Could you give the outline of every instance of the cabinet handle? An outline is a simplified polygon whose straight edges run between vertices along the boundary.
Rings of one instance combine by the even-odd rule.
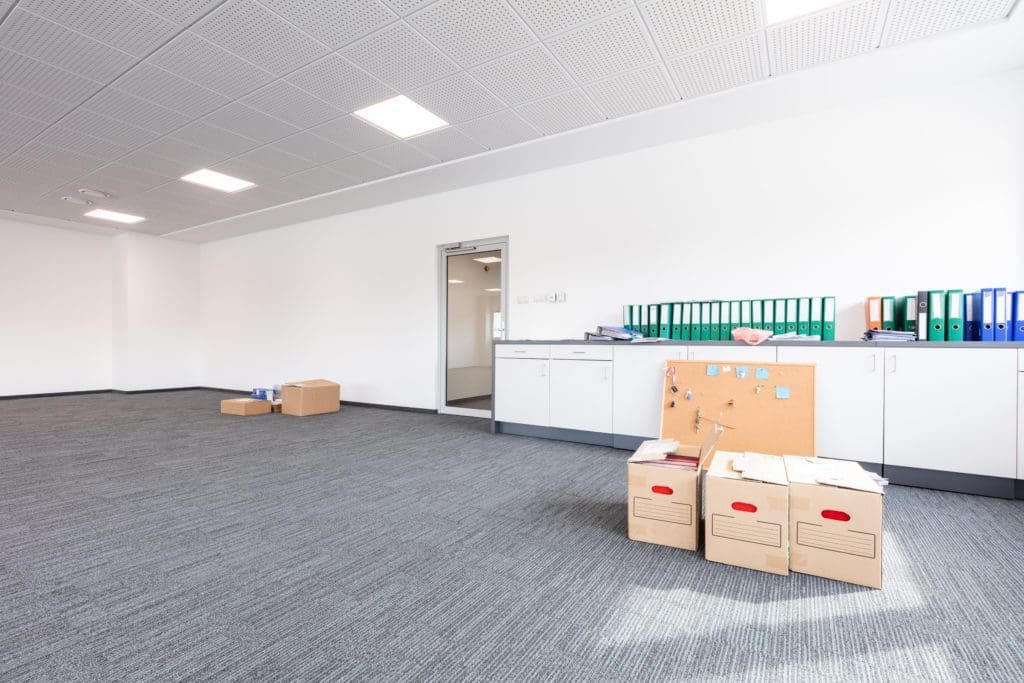
[[[547,368],[546,363],[541,363],[539,366],[539,376],[542,377],[546,377],[546,370]]]
[[[896,355],[889,356],[888,361],[889,366],[888,373],[893,375],[896,371],[896,357]]]
[[[605,365],[603,369],[603,376],[606,381],[610,379],[610,367],[606,365]]]
[[[870,373],[874,374],[877,370],[877,356],[874,354],[870,354],[869,356],[871,368]]]

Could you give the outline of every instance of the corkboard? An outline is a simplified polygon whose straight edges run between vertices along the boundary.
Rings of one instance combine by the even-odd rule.
[[[729,361],[667,361],[666,369],[674,368],[676,392],[671,392],[672,380],[667,371],[664,384],[661,429],[661,438],[674,438],[685,444],[702,443],[717,423],[725,428],[717,447],[720,451],[753,451],[772,454],[815,455],[814,406],[814,364],[756,363]]]

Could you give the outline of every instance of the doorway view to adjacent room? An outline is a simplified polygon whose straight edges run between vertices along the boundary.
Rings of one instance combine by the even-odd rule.
[[[505,330],[503,300],[504,242],[491,242],[486,244],[454,245],[443,248],[443,282],[445,306],[443,338],[444,343],[443,412],[488,415],[492,409],[492,349],[494,340],[503,338]]]

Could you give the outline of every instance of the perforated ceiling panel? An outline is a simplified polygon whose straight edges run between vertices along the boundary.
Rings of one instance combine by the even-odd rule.
[[[1005,18],[1012,9],[1016,0],[890,0],[889,15],[881,43],[885,45],[892,45],[978,23]]]
[[[230,156],[235,156],[258,146],[258,142],[215,126],[203,121],[195,121],[173,132],[171,137],[199,146],[226,153]]]
[[[633,71],[595,83],[585,88],[599,109],[610,119],[665,105],[678,100],[662,65],[655,65],[644,69]]]
[[[119,121],[127,122],[142,128],[162,134],[169,132],[188,123],[190,119],[183,114],[160,106],[120,91],[109,88],[97,94],[82,106],[86,109]]]
[[[400,90],[406,90],[430,83],[458,71],[458,67],[439,50],[420,36],[405,23],[397,23],[341,51],[344,55],[376,77]]]
[[[820,64],[842,59],[871,50],[878,45],[880,23],[884,18],[881,13],[881,0],[864,0],[797,19],[791,22],[769,27],[767,34],[773,74],[782,74]]]
[[[435,0],[384,0],[386,4],[390,6],[395,12],[401,15],[407,15],[433,2]]]
[[[18,7],[73,29],[77,32],[137,57],[144,57],[179,31],[179,26],[133,2],[121,0],[20,0]]]
[[[353,151],[304,131],[280,140],[272,144],[273,148],[308,160],[318,164],[324,164],[341,159],[352,154]]]
[[[392,170],[377,162],[359,155],[355,155],[329,164],[328,167],[361,182],[367,182],[385,177],[393,174]]]
[[[668,64],[669,70],[683,98],[687,99],[731,88],[767,77],[767,70],[761,32],[670,60]]]
[[[515,112],[511,110],[505,110],[459,125],[459,130],[476,142],[488,149],[497,149],[525,142],[539,137],[539,132],[529,125]]]
[[[300,129],[312,127],[342,115],[342,111],[284,81],[277,81],[241,100],[245,104],[293,125]]]
[[[659,58],[649,41],[638,13],[634,9],[605,18],[549,40],[549,45],[555,57],[582,83],[588,83],[629,70],[652,64]]]
[[[434,157],[406,142],[396,142],[386,146],[367,151],[362,156],[385,166],[398,173],[406,172],[427,166],[438,161]]]
[[[5,82],[72,105],[79,104],[102,88],[103,84],[24,56],[0,47],[0,81]]]
[[[397,91],[355,66],[340,55],[333,53],[290,75],[286,80],[345,112],[351,112],[397,95]]]
[[[131,0],[136,4],[146,8],[181,26],[185,26],[202,17],[223,0]]]
[[[60,125],[71,130],[104,139],[133,148],[141,146],[157,138],[159,134],[138,127],[125,122],[113,119],[79,107],[60,120]]]
[[[313,128],[309,132],[319,137],[356,152],[360,152],[394,142],[394,137],[376,128],[361,121],[353,116],[345,116]]]
[[[113,83],[112,87],[160,105],[180,112],[192,118],[198,118],[228,103],[229,99],[212,91],[185,80],[167,71],[148,63],[140,63]]]
[[[19,115],[47,122],[55,121],[73,108],[71,105],[14,86],[0,81],[0,108]]]
[[[89,156],[104,160],[114,160],[132,151],[127,146],[81,133],[61,126],[53,126],[38,136],[37,141],[53,147],[58,147]]]
[[[542,98],[573,87],[574,82],[558,64],[543,45],[537,44],[526,49],[489,62],[471,70],[471,74],[483,85],[507,104],[513,106],[533,100]]]
[[[408,94],[410,98],[436,114],[449,123],[457,123],[491,113],[503,108],[503,104],[482,87],[469,75],[463,72]]]
[[[139,151],[148,153],[179,162],[185,165],[186,169],[197,170],[214,164],[224,160],[234,155],[206,147],[197,146],[172,137],[163,137],[143,147]]]
[[[272,146],[265,146],[253,150],[235,158],[243,162],[256,164],[280,172],[282,176],[313,168],[317,163],[290,154]]]
[[[761,0],[654,0],[639,4],[654,37],[666,57],[676,56],[746,33],[751,33],[763,27]]]
[[[395,19],[395,14],[377,0],[257,0],[262,4],[329,47],[336,49],[345,46],[357,39],[380,28]]]
[[[628,8],[633,4],[631,0],[577,0],[570,2],[555,0],[509,0],[510,4],[519,12],[526,21],[540,36],[545,37],[573,28],[593,19]]]
[[[299,128],[240,103],[235,102],[207,116],[204,121],[260,142],[267,143],[290,135],[299,132]]]
[[[438,131],[418,136],[412,140],[412,144],[441,161],[450,161],[486,151],[484,147],[471,139],[454,127],[449,127]]]
[[[359,181],[351,177],[324,166],[320,166],[288,176],[277,181],[275,186],[281,186],[288,187],[291,193],[298,197],[314,194],[321,194],[338,190],[352,185]]]
[[[237,98],[262,87],[274,79],[273,74],[232,54],[224,49],[192,33],[186,32],[175,38],[147,60],[175,74],[228,97]]]
[[[459,64],[466,68],[473,66],[526,46],[534,40],[527,28],[504,0],[440,0],[409,17],[408,22]]]
[[[532,126],[546,135],[557,133],[595,123],[605,118],[586,97],[582,91],[577,89],[537,101],[517,108],[517,112]]]

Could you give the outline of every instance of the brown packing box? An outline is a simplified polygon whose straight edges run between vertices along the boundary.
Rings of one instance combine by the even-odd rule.
[[[271,401],[248,398],[237,398],[235,399],[226,399],[221,401],[221,413],[225,414],[245,416],[252,415],[266,414],[271,412]]]
[[[786,576],[789,572],[788,540],[789,534],[789,491],[784,460],[779,456],[748,452],[717,451],[708,469],[705,484],[705,556],[707,560]]]
[[[795,571],[874,588],[882,588],[883,489],[857,462],[786,455],[785,462],[790,489],[790,568]]]
[[[714,452],[721,431],[713,430],[706,442],[699,446],[681,445],[668,457],[655,455],[653,460],[646,455],[644,445],[653,442],[644,442],[628,463],[628,537],[633,540],[695,551],[700,545],[700,488],[701,474]]]
[[[302,416],[338,412],[340,408],[340,385],[331,381],[320,379],[286,383],[282,387],[282,413],[287,415]]]

